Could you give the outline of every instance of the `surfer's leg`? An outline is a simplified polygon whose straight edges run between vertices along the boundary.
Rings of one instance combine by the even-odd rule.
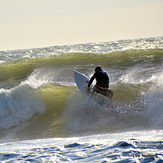
[[[94,91],[97,93],[99,93],[105,96],[107,96],[108,92],[107,90],[103,90],[95,86],[94,87]]]
[[[113,97],[113,91],[110,89],[106,90],[102,90],[99,88],[95,86],[94,87],[94,91],[97,93],[99,93],[107,97],[108,97],[108,98],[110,101]]]
[[[94,86],[93,92],[94,91],[97,93],[101,93],[102,95],[101,91],[98,87]]]
[[[105,95],[111,99],[112,97],[113,99],[113,91],[110,89],[107,90],[107,95]]]

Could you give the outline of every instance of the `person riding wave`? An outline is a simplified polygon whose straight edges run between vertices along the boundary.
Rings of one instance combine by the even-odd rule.
[[[109,77],[106,71],[102,70],[101,66],[97,66],[95,69],[95,72],[92,77],[91,77],[89,82],[88,85],[87,91],[90,92],[91,92],[91,88],[90,87],[94,79],[96,79],[96,84],[93,89],[93,91],[94,91],[103,95],[109,98],[112,98],[113,96],[113,92],[109,87]]]

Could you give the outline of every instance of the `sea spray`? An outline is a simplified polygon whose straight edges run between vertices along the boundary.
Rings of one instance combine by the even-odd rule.
[[[144,113],[145,117],[150,121],[150,126],[156,128],[162,128],[163,120],[163,100],[162,102],[163,96],[163,81],[162,83],[163,77],[163,73],[161,72],[162,73],[157,73],[153,79],[153,83],[151,85],[150,89],[144,95],[145,112]]]

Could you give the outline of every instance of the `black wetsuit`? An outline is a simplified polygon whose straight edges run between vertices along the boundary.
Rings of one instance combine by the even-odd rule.
[[[109,88],[109,78],[108,74],[104,71],[102,70],[103,71],[98,71],[94,73],[94,74],[91,78],[88,84],[88,86],[89,88],[95,78],[96,80],[96,85],[101,87],[104,88]]]

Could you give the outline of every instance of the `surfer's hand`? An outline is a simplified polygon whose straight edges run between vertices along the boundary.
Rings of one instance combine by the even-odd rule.
[[[89,86],[87,89],[88,92],[91,92],[91,88]]]

